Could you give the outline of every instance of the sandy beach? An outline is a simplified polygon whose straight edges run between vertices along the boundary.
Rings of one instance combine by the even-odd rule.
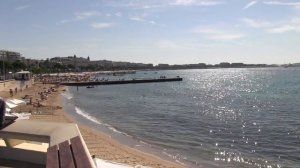
[[[132,166],[139,165],[160,168],[182,167],[182,166],[172,162],[161,159],[160,158],[126,146],[117,142],[113,139],[106,135],[98,132],[92,129],[82,125],[78,125],[82,135],[89,150],[91,155],[95,155],[97,158],[116,162],[120,163],[124,163]],[[15,112],[31,112],[32,114],[29,120],[36,120],[56,122],[77,122],[65,113],[62,107],[61,98],[61,93],[64,92],[65,88],[64,86],[59,86],[55,91],[48,95],[47,99],[39,103],[43,106],[38,107],[31,105],[26,105],[20,106],[14,109]],[[37,92],[40,92],[51,87],[51,85],[44,85],[36,83],[31,86],[27,88],[22,90],[22,92],[18,91],[19,92],[12,97],[20,99],[26,95],[31,95],[33,103],[36,103],[36,99],[40,98]],[[8,91],[0,91],[0,95],[5,98],[9,98],[10,96]]]

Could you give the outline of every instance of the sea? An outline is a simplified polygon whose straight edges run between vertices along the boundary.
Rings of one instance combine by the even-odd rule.
[[[220,167],[231,168],[300,168],[300,68],[283,68],[253,68],[177,70],[143,71],[138,71],[134,74],[116,76],[102,75],[97,78],[101,80],[143,79],[182,76],[183,81],[172,82],[95,86],[95,88],[78,87],[68,87],[67,92],[62,95],[65,110],[80,123],[106,134],[120,142],[133,148],[147,152],[189,167],[197,167],[216,168]]]

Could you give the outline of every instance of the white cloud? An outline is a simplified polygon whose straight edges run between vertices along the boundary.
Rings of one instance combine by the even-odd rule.
[[[280,1],[264,1],[263,3],[267,5],[275,5],[290,6],[300,6],[300,2],[294,2]]]
[[[127,7],[139,9],[152,9],[163,8],[173,6],[213,6],[222,4],[226,3],[222,0],[135,0],[125,1],[109,0],[111,1],[106,1],[107,5],[115,7]]]
[[[270,22],[258,20],[256,20],[248,18],[245,18],[241,20],[244,24],[250,27],[259,29],[259,28],[269,33],[282,33],[294,31],[295,32],[300,32],[300,18],[293,18],[287,21]]]
[[[96,23],[92,23],[91,26],[92,27],[96,29],[103,29],[112,27],[114,25],[111,23],[102,22],[98,22]]]
[[[293,18],[286,23],[280,24],[279,26],[275,26],[267,30],[270,33],[279,33],[292,32],[290,31],[296,32],[300,32],[300,18]]]
[[[155,21],[146,19],[146,17],[149,15],[145,13],[139,16],[135,16],[129,17],[129,20],[136,21],[136,22],[140,22],[152,24],[156,24],[156,22]]]
[[[246,36],[243,33],[228,31],[223,30],[210,27],[198,27],[194,29],[194,32],[200,34],[204,35],[206,38],[214,40],[223,41],[228,41],[237,40],[242,38]]]
[[[85,11],[87,12],[83,12],[77,13],[75,15],[75,20],[81,20],[86,19],[91,17],[100,15],[101,14],[97,11]]]
[[[151,24],[156,24],[156,22],[152,20],[148,22]]]
[[[29,5],[22,5],[24,6],[19,6],[14,9],[18,10],[22,10],[32,7]]]
[[[296,25],[299,26],[300,26],[300,17],[294,17],[296,18],[292,18],[290,21],[291,23]]]
[[[116,11],[115,16],[120,17],[124,16],[123,15],[121,12],[117,12]]]
[[[260,20],[256,20],[249,18],[245,18],[241,20],[242,22],[248,26],[252,27],[253,28],[262,28],[269,27],[270,25],[270,23],[265,21]]]
[[[165,1],[159,0],[142,0],[144,1],[138,0],[121,1],[117,0],[108,0],[110,1],[105,1],[106,5],[114,7],[121,7],[130,8],[141,9],[145,9],[160,8],[166,6],[168,4],[169,0],[163,0]]]
[[[70,20],[69,20],[63,19],[65,20],[61,20],[55,24],[58,24],[56,25],[63,24],[70,22]]]
[[[291,25],[284,25],[282,26],[268,29],[267,31],[270,33],[283,33],[292,31],[296,30],[296,27],[295,27]]]
[[[253,1],[249,2],[249,3],[245,5],[243,9],[247,9],[257,4],[259,2],[257,1]]]
[[[225,2],[213,0],[176,0],[175,2],[171,2],[170,5],[186,6],[213,6],[222,4]]]
[[[101,13],[97,11],[87,11],[85,12],[81,12],[75,13],[75,14],[74,18],[70,19],[65,19],[61,20],[56,23],[57,25],[64,24],[70,22],[79,21],[90,18],[90,17],[97,16],[101,15]]]
[[[144,21],[146,20],[141,17],[135,16],[137,17],[130,17],[129,19],[133,21],[144,22],[146,22]]]
[[[237,40],[242,38],[246,35],[242,34],[226,34],[222,33],[224,34],[218,34],[210,36],[211,39],[224,41],[228,41]]]

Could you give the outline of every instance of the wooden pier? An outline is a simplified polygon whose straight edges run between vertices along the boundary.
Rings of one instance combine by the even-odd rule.
[[[105,81],[97,81],[79,82],[64,82],[60,83],[61,85],[70,86],[85,86],[102,85],[107,85],[124,84],[129,84],[146,83],[163,82],[168,82],[181,81],[184,79],[179,77],[178,77],[176,78],[168,78],[150,79],[141,79],[123,80]]]

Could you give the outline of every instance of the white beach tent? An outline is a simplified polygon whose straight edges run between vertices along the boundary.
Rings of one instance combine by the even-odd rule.
[[[12,103],[18,105],[22,105],[20,104],[26,105],[26,102],[22,100],[18,99],[9,99],[5,101],[8,101],[6,102]]]
[[[17,106],[22,104],[26,104],[26,102],[22,100],[16,99],[9,99],[5,101],[6,108],[6,112],[10,112],[12,108],[18,107]]]
[[[22,104],[26,105],[26,102],[22,100],[16,99],[8,99],[4,102],[6,103],[6,108],[7,108],[11,109],[17,107],[17,106]]]
[[[17,107],[18,105],[13,103],[9,101],[5,101],[6,107],[7,108],[11,108],[9,109]]]
[[[12,108],[18,107],[17,106],[22,104],[26,104],[26,102],[22,100],[16,99],[9,99],[5,101],[6,105],[6,112],[10,112]],[[30,113],[11,113],[9,114],[7,113],[4,115],[9,116],[16,116],[19,118],[16,120],[20,120],[29,119],[31,115]]]

